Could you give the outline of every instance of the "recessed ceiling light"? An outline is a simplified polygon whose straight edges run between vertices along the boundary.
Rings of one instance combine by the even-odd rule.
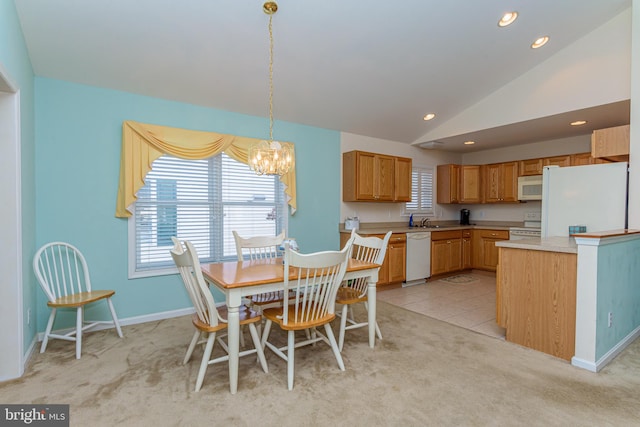
[[[535,49],[539,48],[543,46],[549,41],[549,37],[548,36],[544,36],[535,40],[531,46],[531,48]]]
[[[517,18],[518,17],[518,13],[514,11],[514,12],[506,12],[498,22],[498,26],[501,27],[505,27],[509,25],[514,22]]]
[[[434,117],[435,119],[435,114],[433,113],[430,113],[426,114],[423,118],[424,121],[428,121],[433,119]]]
[[[577,121],[571,122],[570,125],[574,126],[578,126],[583,125],[587,123],[587,121],[583,120],[579,120]]]
[[[471,145],[475,144],[475,141],[465,141],[464,144],[467,145]]]

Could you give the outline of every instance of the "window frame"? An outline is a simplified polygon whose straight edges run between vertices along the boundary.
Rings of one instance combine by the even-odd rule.
[[[405,202],[403,206],[403,216],[417,215],[426,216],[435,216],[435,190],[436,192],[435,183],[435,167],[430,166],[414,165],[412,168],[412,202]],[[414,194],[413,184],[414,182],[414,173],[429,173],[431,176],[431,188],[430,190],[431,194],[430,209],[409,209],[408,204],[417,204],[417,206],[421,206],[424,192],[419,189],[414,191],[418,194]]]
[[[128,219],[127,229],[128,265],[128,278],[132,279],[161,276],[178,274],[178,270],[173,264],[161,267],[137,270],[136,235],[136,208],[134,203],[132,206],[132,214]],[[217,185],[220,186],[211,192],[209,201],[214,204],[213,212],[209,218],[216,217],[223,217],[219,211],[224,210],[225,206],[239,205],[239,202],[223,202],[222,197],[223,190],[221,184],[219,176],[215,175],[213,164],[217,161],[217,167],[221,167],[223,152],[208,159],[209,165],[207,169],[207,179],[211,186]],[[280,195],[276,195],[274,203],[276,215],[276,234],[283,232],[288,233],[288,213],[287,196],[284,190],[284,185],[276,178],[274,178],[274,191],[280,191]],[[217,222],[213,221],[210,227],[211,229],[209,236],[218,233],[222,235],[224,227],[224,223],[219,221]],[[212,253],[217,250],[222,251],[224,245],[222,239],[214,239],[219,242],[216,245],[217,249],[211,247]],[[222,261],[236,259],[236,254],[234,251],[233,256],[230,255],[223,257]],[[281,217],[281,227],[279,226],[278,215]]]

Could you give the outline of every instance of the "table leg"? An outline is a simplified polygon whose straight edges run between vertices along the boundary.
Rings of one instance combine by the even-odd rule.
[[[372,349],[375,345],[376,331],[376,288],[377,278],[369,277],[368,282],[368,318],[369,340],[369,345]]]
[[[229,376],[230,390],[231,394],[236,394],[237,390],[238,382],[239,349],[239,336],[240,332],[239,317],[239,309],[237,305],[234,307],[228,306],[228,326],[229,370]]]

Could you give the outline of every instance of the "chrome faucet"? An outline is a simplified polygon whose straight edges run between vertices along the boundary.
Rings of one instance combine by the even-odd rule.
[[[420,225],[420,226],[424,228],[425,227],[429,227],[431,226],[430,221],[430,219],[425,217],[426,218],[422,218]]]

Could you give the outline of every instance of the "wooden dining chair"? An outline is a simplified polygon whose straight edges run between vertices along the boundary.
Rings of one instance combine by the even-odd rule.
[[[100,324],[111,324],[115,327],[119,337],[123,337],[122,332],[111,298],[115,294],[115,290],[92,290],[89,270],[84,256],[77,248],[70,244],[62,242],[51,242],[38,249],[33,260],[33,267],[37,280],[48,299],[47,305],[52,309],[49,318],[41,346],[40,352],[43,353],[46,349],[49,339],[53,338],[76,342],[76,358],[81,359],[82,338],[83,332]],[[65,334],[58,334],[51,332],[58,309],[71,309],[76,310],[76,328]],[[84,307],[100,301],[106,301],[113,321],[84,321]]]
[[[278,258],[279,254],[278,249],[285,239],[285,231],[276,236],[264,236],[242,237],[233,229],[232,233],[235,239],[238,261],[243,261],[246,257],[250,260],[266,260]],[[264,308],[281,306],[284,300],[283,291],[274,291],[248,296],[250,306],[261,314]]]
[[[341,371],[346,370],[330,323],[335,317],[335,302],[336,294],[345,273],[351,248],[352,237],[341,251],[328,251],[309,254],[302,254],[292,251],[285,243],[284,286],[284,303],[282,307],[264,309],[263,314],[266,320],[262,337],[262,345],[267,347],[278,356],[287,362],[287,382],[289,391],[293,388],[295,358],[294,354],[296,348],[322,341],[330,345]],[[287,333],[287,345],[280,348],[268,341],[273,322]],[[295,332],[310,329],[314,332],[303,341],[296,343]],[[315,328],[324,327],[324,334]],[[290,274],[294,274],[296,279],[289,279]]]
[[[368,312],[368,287],[367,278],[359,278],[343,282],[338,290],[335,304],[342,305],[341,313],[337,313],[340,318],[339,340],[338,338],[340,352],[342,351],[344,343],[345,331],[368,326],[368,321],[362,322],[356,322],[353,312],[353,305],[362,303]],[[377,237],[364,237],[359,235],[353,230],[351,236],[353,240],[353,246],[351,252],[351,257],[363,261],[370,262],[382,265],[386,254],[386,251],[392,232],[390,231],[381,239]],[[378,338],[382,340],[382,335],[379,327],[376,321],[375,327]]]
[[[195,392],[200,391],[208,365],[229,360],[227,344],[221,339],[226,336],[227,322],[227,306],[216,307],[214,299],[203,277],[197,253],[191,242],[187,241],[182,242],[175,237],[171,237],[174,244],[171,254],[195,309],[192,321],[195,331],[182,364],[189,361],[197,344],[206,343],[199,370],[195,388]],[[261,321],[261,316],[257,313],[242,304],[239,308],[240,326],[248,325],[254,345],[254,349],[244,350],[239,353],[240,357],[256,353],[263,370],[267,374],[268,368],[255,324]],[[211,355],[216,339],[225,351],[226,355],[211,359]]]

